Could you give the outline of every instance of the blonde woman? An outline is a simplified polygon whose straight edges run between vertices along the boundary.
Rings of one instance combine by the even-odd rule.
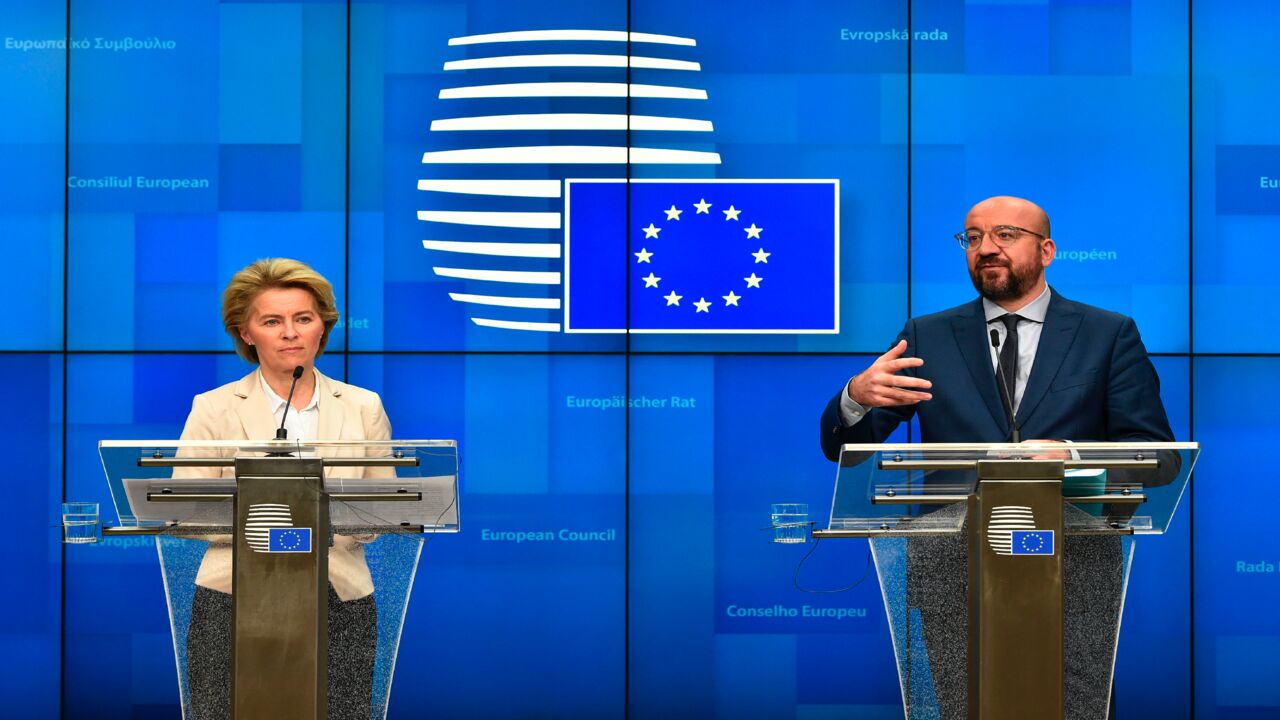
[[[223,323],[240,356],[257,367],[245,377],[195,397],[181,440],[272,440],[283,416],[290,441],[390,440],[391,428],[378,394],[326,377],[313,367],[339,317],[331,283],[313,269],[296,260],[275,258],[257,261],[234,274],[222,296]],[[329,718],[368,718],[371,711],[372,682],[377,642],[377,618],[372,581],[361,542],[354,538],[338,535],[329,551]],[[188,642],[188,676],[193,712],[198,719],[229,717],[232,548],[228,540],[211,542],[198,571]],[[284,410],[296,367],[303,367],[287,416]],[[327,474],[332,478],[345,469],[355,476],[369,475],[361,468],[337,468]]]

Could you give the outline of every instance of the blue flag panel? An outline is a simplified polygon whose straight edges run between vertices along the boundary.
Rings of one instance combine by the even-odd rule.
[[[291,528],[270,528],[268,534],[268,552],[275,553],[310,553],[312,544],[311,528]]]
[[[1012,555],[1053,555],[1055,551],[1055,532],[1051,530],[1014,530],[1012,534]]]
[[[593,332],[706,333],[838,333],[838,184],[836,180],[610,181],[566,180],[566,332]]]

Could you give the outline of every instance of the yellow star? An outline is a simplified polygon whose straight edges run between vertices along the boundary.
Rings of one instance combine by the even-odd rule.
[[[675,305],[678,306],[680,300],[683,296],[678,295],[673,291],[664,297],[667,301],[667,306]]]
[[[696,209],[696,214],[709,214],[709,210],[712,205],[704,200],[706,199],[700,199],[699,203],[693,204]]]
[[[726,306],[738,306],[738,300],[741,298],[738,296],[731,290],[729,294],[721,297],[725,300]]]
[[[755,263],[767,263],[768,262],[767,258],[772,254],[767,252],[765,252],[762,247],[756,252],[751,254],[755,257]]]
[[[656,276],[651,272],[648,276],[641,279],[645,282],[645,288],[652,287],[657,287],[659,282],[661,278]]]
[[[643,229],[646,239],[657,238],[661,228],[659,228],[650,223],[648,227],[644,228]]]
[[[754,223],[749,227],[744,229],[747,235],[747,239],[759,239],[760,233],[764,228],[757,227]]]
[[[673,204],[670,208],[664,211],[666,215],[666,220],[679,220],[679,216],[683,211],[676,208],[677,207]]]
[[[726,220],[738,220],[741,211],[736,209],[732,204],[729,209],[722,211],[726,216]]]
[[[755,273],[753,272],[750,277],[744,278],[747,283],[747,288],[760,288],[760,283],[763,278],[757,277]]]
[[[644,247],[640,252],[632,253],[638,257],[638,263],[650,263],[650,259],[654,253],[648,251]]]

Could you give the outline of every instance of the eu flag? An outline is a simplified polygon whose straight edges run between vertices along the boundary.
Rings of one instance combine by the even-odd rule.
[[[570,180],[565,184],[565,331],[575,332],[710,333],[838,333],[838,181],[831,180]]]
[[[1054,530],[1013,530],[1012,534],[1012,555],[1053,555],[1055,534]]]
[[[281,553],[310,553],[312,544],[311,528],[291,528],[270,528],[268,532],[268,552]]]

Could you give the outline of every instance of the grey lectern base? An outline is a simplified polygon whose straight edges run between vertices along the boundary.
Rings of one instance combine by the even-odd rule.
[[[1044,555],[1012,555],[1012,527],[1029,527],[1052,533],[1050,543],[1063,540],[1062,461],[979,461],[977,491],[969,497],[968,554],[969,641],[968,646],[968,716],[985,720],[1020,720],[1027,717],[1064,718],[1063,554],[1060,550]]]
[[[328,595],[329,501],[323,490],[323,464],[322,459],[285,457],[242,457],[235,460],[237,491],[235,501],[236,535],[233,554],[232,718],[290,718],[323,720],[327,715]],[[267,552],[268,528],[275,526],[310,530],[309,552]]]

